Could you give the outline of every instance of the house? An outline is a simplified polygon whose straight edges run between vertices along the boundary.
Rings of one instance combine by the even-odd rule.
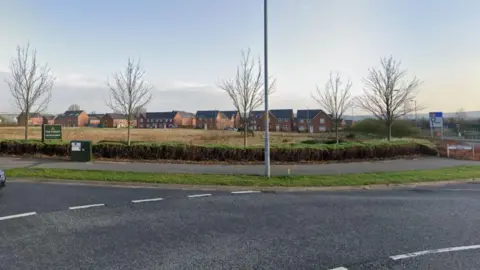
[[[98,114],[94,113],[96,114],[88,114],[88,126],[98,127],[101,123],[101,119],[106,115],[104,114]]]
[[[29,113],[28,120],[27,120],[28,125],[37,126],[39,126],[43,124],[46,124],[47,122],[43,116],[39,113]],[[18,125],[24,126],[25,124],[25,113],[23,112],[18,115],[17,120]]]
[[[197,111],[196,115],[196,125],[194,125],[198,128],[211,129],[223,129],[231,127],[233,127],[233,123],[232,123],[230,118],[228,117],[223,113],[217,110],[212,110],[214,111]]]
[[[242,126],[241,121],[241,116],[239,112],[237,111],[221,111],[221,113],[222,113],[229,118],[232,124],[232,127],[237,128],[241,127]]]
[[[141,128],[164,128],[187,127],[193,127],[195,124],[195,114],[182,111],[170,111],[168,112],[149,112],[139,115],[137,119],[138,127]]]
[[[332,118],[322,110],[318,109],[314,109],[312,110],[309,109],[305,110],[297,110],[297,120],[296,127],[299,132],[306,132],[315,133],[328,131],[332,129],[333,124]]]
[[[260,131],[265,130],[265,111],[251,111],[249,115],[249,126],[248,128],[255,131]],[[269,113],[269,131],[273,131],[276,124],[276,122],[271,122],[274,117],[274,116],[270,110]]]
[[[85,111],[81,110],[77,110],[79,111],[66,111],[62,114],[56,116],[54,120],[54,124],[56,124],[60,125],[64,127],[82,127],[87,125],[88,123],[88,115]]]
[[[106,113],[100,120],[100,126],[104,127],[105,128],[124,128],[128,127],[128,123],[127,116],[123,114],[115,113]],[[137,122],[136,119],[132,119],[130,125],[135,127]]]
[[[294,113],[292,109],[276,109],[269,111],[269,131],[284,132],[291,132],[294,127]],[[254,130],[265,130],[265,111],[252,111],[250,114],[250,127]]]
[[[276,109],[274,110],[270,110],[270,112],[273,116],[274,117],[269,119],[270,123],[272,124],[270,130],[280,132],[291,132],[293,131],[294,123],[294,113],[292,109]]]
[[[56,115],[46,114],[42,116],[44,117],[44,123],[47,124],[52,125],[54,124],[54,120],[56,117]]]
[[[189,112],[181,111],[174,111],[178,114],[173,118],[174,125],[178,126],[179,127],[186,127],[191,128],[195,126],[196,124],[196,118],[195,114]]]

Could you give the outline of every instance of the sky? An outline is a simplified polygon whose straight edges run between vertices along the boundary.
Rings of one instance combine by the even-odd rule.
[[[150,111],[186,110],[191,111],[217,109],[223,110],[234,109],[228,95],[216,86],[219,81],[233,78],[241,58],[241,51],[250,48],[254,56],[263,58],[263,0],[140,0],[136,1],[114,0],[0,0],[0,34],[0,112],[17,112],[4,78],[8,75],[10,62],[17,46],[27,44],[36,49],[38,61],[49,65],[56,77],[52,100],[47,111],[53,113],[63,112],[71,103],[79,104],[85,111],[110,112],[104,104],[109,95],[105,85],[111,75],[123,69],[129,57],[139,59],[146,72],[146,79],[153,87],[154,100],[146,107]],[[368,73],[369,68],[378,67],[381,58],[391,56],[402,63],[408,78],[416,76],[423,82],[416,100],[428,111],[480,110],[480,84],[480,0],[421,0],[270,0],[268,9],[269,73],[277,79],[277,90],[270,98],[270,109],[291,109],[322,108],[309,96],[318,87],[323,87],[331,71],[338,72],[353,83],[352,95],[360,95],[363,90],[362,80]]]

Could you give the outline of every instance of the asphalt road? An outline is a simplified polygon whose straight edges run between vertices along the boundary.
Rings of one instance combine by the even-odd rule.
[[[229,192],[210,192],[210,196],[191,196],[205,194],[205,191],[101,187],[37,183],[9,183],[8,187],[0,192],[0,269],[334,269],[438,269],[480,269],[480,192],[480,184],[471,183],[384,190],[368,190],[317,192],[289,192],[233,194]],[[147,198],[164,200],[134,203],[131,201]],[[95,205],[89,208],[71,209],[82,205]],[[30,216],[8,216],[30,212]]]
[[[229,174],[240,174],[263,175],[264,171],[263,165],[215,165],[179,164],[145,163],[109,162],[87,162],[89,163],[22,158],[0,157],[0,169],[4,169],[20,167],[43,168],[78,169],[83,170],[102,170],[125,171],[152,172],[179,173]],[[394,160],[370,162],[337,163],[331,164],[288,165],[272,165],[271,170],[271,175],[287,175],[289,170],[292,175],[304,175],[350,173],[383,172],[392,171],[400,171],[426,169],[433,169],[463,165],[480,165],[478,161],[459,160],[431,157],[425,157],[423,158],[408,160]]]

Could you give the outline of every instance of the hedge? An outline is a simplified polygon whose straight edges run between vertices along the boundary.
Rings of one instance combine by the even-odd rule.
[[[324,161],[366,159],[381,159],[415,155],[436,155],[437,151],[427,144],[414,141],[375,141],[375,142],[332,144],[289,144],[273,146],[271,150],[271,160],[279,162]],[[251,147],[245,148],[215,145],[209,146],[178,144],[142,144],[138,143],[130,146],[120,143],[101,143],[93,145],[93,155],[97,158],[143,160],[174,160],[197,161],[264,161],[264,150],[260,147]],[[65,142],[59,143],[43,143],[36,141],[0,141],[0,154],[15,155],[33,155],[38,154],[50,156],[69,156],[69,144]]]

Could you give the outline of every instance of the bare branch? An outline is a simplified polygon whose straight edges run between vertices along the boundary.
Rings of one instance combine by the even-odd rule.
[[[414,112],[415,108],[405,105],[415,99],[419,87],[421,83],[417,77],[407,81],[405,78],[407,71],[400,68],[400,62],[395,60],[391,57],[381,59],[381,68],[377,69],[373,68],[369,70],[369,74],[364,80],[364,91],[363,95],[358,97],[356,101],[358,107],[372,114],[377,118],[384,121],[386,125],[390,128],[394,121],[404,115]],[[391,139],[391,133],[389,132],[388,138]]]
[[[81,109],[80,110],[80,105],[78,104],[72,104],[68,107],[68,111],[80,111]]]
[[[17,46],[17,54],[15,58],[12,58],[10,65],[10,76],[4,80],[8,86],[16,106],[24,115],[25,139],[28,139],[28,120],[30,113],[38,113],[42,112],[47,108],[51,98],[51,93],[55,79],[47,63],[42,66],[38,64],[35,49],[30,49],[30,45],[28,44],[24,47]]]
[[[311,96],[327,113],[331,115],[335,125],[335,130],[338,144],[338,126],[343,118],[343,116],[347,109],[352,106],[352,100],[350,91],[352,86],[352,82],[348,80],[346,83],[343,82],[339,73],[335,73],[335,74],[331,72],[328,80],[323,89],[322,89],[317,86],[316,92],[314,95],[312,92]]]
[[[141,108],[145,107],[153,98],[151,91],[154,88],[143,80],[146,72],[140,67],[140,61],[136,61],[136,62],[129,58],[124,71],[116,73],[112,75],[112,80],[107,82],[107,85],[110,91],[110,99],[105,102],[107,106],[115,112],[126,116],[128,124],[128,137],[127,139],[129,145],[130,143],[130,127],[137,111]]]
[[[248,131],[248,118],[253,110],[254,110],[264,103],[264,85],[262,64],[260,58],[256,59],[251,56],[251,50],[249,49],[245,51],[242,51],[242,59],[240,64],[237,68],[236,78],[222,81],[217,84],[219,88],[223,90],[228,94],[237,110],[241,115],[244,126],[244,130]],[[276,89],[276,78],[271,78],[268,91],[268,95],[271,95]],[[246,146],[246,132],[245,133],[244,142],[244,146]]]

